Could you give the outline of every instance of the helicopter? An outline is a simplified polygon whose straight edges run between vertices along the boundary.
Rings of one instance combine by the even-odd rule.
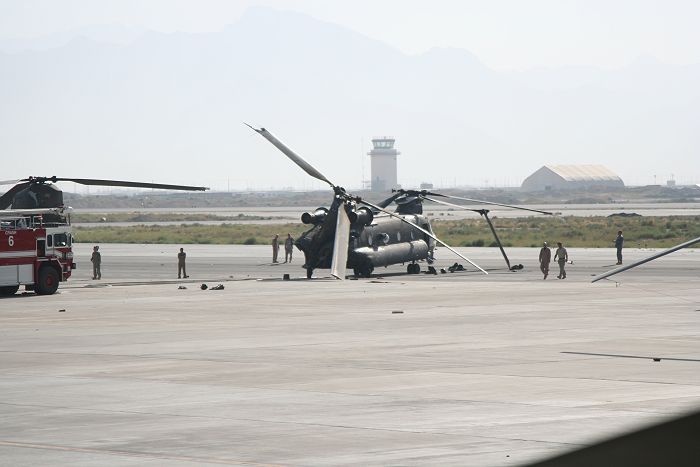
[[[346,277],[346,269],[351,268],[355,277],[370,277],[375,267],[407,263],[407,274],[420,274],[419,261],[426,261],[430,266],[434,261],[434,250],[440,244],[484,274],[488,272],[441,240],[433,232],[429,219],[423,215],[422,203],[426,201],[476,212],[486,219],[510,271],[522,269],[522,265],[511,266],[486,209],[474,209],[435,198],[445,198],[525,210],[548,215],[553,213],[504,204],[460,197],[422,190],[397,190],[388,198],[376,204],[349,193],[342,187],[333,183],[320,172],[264,128],[256,128],[246,123],[246,125],[266,139],[309,175],[328,184],[333,192],[333,200],[329,208],[319,207],[312,213],[306,212],[301,217],[302,223],[313,226],[295,241],[296,247],[304,253],[307,278],[312,278],[315,268],[330,269],[333,277],[343,281]],[[387,209],[393,202],[397,205],[396,213]],[[436,272],[433,267],[429,266],[429,272]]]
[[[15,185],[0,197],[0,210],[5,210],[11,207],[14,210],[41,209],[59,208],[64,206],[62,192],[54,183],[62,181],[72,182],[90,186],[108,186],[138,188],[146,188],[170,190],[197,191],[206,191],[207,187],[175,185],[115,180],[52,177],[41,177],[31,176],[25,179],[0,181],[0,185]]]
[[[31,177],[15,181],[0,181],[0,185],[13,183],[15,185],[0,197],[0,296],[10,296],[15,294],[22,285],[40,295],[50,295],[56,292],[60,283],[69,279],[76,268],[72,246],[73,241],[70,218],[71,208],[64,206],[62,192],[54,183],[61,181],[70,181],[86,185],[92,185],[203,191],[205,187],[184,186],[112,180],[68,178],[53,177]]]

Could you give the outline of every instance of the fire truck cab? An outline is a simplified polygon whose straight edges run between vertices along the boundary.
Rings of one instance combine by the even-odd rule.
[[[68,279],[76,265],[73,260],[71,228],[69,218],[64,217],[64,208],[53,208],[51,209],[16,210],[0,210],[0,296],[14,295],[23,284],[26,290],[32,290],[41,295],[49,295],[55,293],[60,283]]]

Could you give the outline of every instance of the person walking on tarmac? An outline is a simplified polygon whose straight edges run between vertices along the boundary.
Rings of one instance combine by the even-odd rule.
[[[274,263],[278,263],[279,242],[279,235],[277,234],[276,233],[272,241],[272,245],[273,255],[272,262]]]
[[[286,239],[284,244],[285,250],[285,261],[283,262],[287,263],[287,262],[291,263],[294,243],[294,239],[292,237],[290,233],[288,233],[288,235]]]
[[[178,258],[178,279],[182,278],[181,277],[181,273],[184,278],[188,278],[189,277],[186,273],[186,253],[185,253],[183,248],[180,248],[180,251],[177,256]]]
[[[99,251],[99,246],[94,246],[92,255],[90,260],[93,266],[93,280],[101,280],[101,255]]]
[[[558,277],[558,279],[565,279],[566,277],[565,266],[568,260],[568,255],[567,251],[563,246],[561,242],[557,242],[558,247],[555,253],[554,260],[558,262],[560,270]]]
[[[622,251],[624,240],[621,229],[618,233],[616,238],[614,242],[617,252],[617,265],[621,265],[622,263]]]
[[[544,276],[542,280],[546,280],[548,276],[550,261],[551,263],[551,251],[548,247],[548,243],[544,241],[543,247],[540,251],[539,256],[540,268]]]

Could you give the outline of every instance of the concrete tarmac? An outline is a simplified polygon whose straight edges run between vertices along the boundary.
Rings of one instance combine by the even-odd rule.
[[[571,249],[566,281],[556,279],[556,264],[545,282],[536,265],[537,249],[508,249],[512,263],[524,263],[524,271],[508,273],[496,248],[468,248],[459,250],[492,273],[486,276],[471,270],[452,274],[406,276],[400,266],[377,270],[371,279],[334,281],[321,269],[316,280],[306,281],[299,251],[292,264],[270,265],[269,246],[186,246],[190,279],[177,281],[177,245],[103,245],[103,281],[90,280],[89,245],[76,245],[76,275],[53,296],[17,295],[0,302],[0,465],[130,466],[135,465],[428,466],[513,466],[586,445],[600,439],[700,407],[700,250],[685,250],[593,285],[590,276],[614,267],[615,250]],[[440,248],[437,267],[463,262]],[[625,249],[625,263],[654,252]],[[199,284],[224,284],[225,290],[200,290]],[[284,272],[292,275],[292,281],[280,280]]]

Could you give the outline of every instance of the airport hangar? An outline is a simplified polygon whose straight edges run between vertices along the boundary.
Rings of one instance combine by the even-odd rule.
[[[531,192],[557,190],[589,189],[594,188],[624,188],[624,183],[620,177],[604,166],[600,165],[545,165],[525,179],[521,186],[521,190]]]

